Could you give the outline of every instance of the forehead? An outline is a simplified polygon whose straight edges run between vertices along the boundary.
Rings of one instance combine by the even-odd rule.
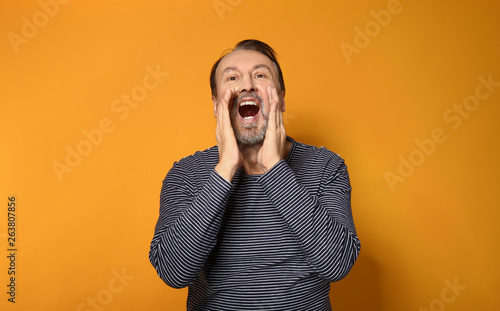
[[[222,73],[225,69],[230,68],[234,68],[237,70],[241,70],[250,69],[257,65],[265,65],[269,68],[273,68],[274,66],[271,60],[265,55],[257,51],[251,50],[235,50],[224,57],[219,64],[217,71],[218,73]]]

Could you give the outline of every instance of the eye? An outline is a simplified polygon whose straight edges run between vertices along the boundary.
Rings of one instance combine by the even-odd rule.
[[[258,73],[254,76],[257,78],[266,78],[267,76],[265,74],[261,73]]]
[[[237,79],[237,77],[235,76],[229,76],[225,79],[228,81],[236,81]]]

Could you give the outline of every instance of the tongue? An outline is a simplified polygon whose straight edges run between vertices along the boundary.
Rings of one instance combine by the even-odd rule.
[[[250,105],[244,105],[246,106],[242,106],[239,108],[239,112],[241,116],[242,117],[244,118],[249,117],[253,117],[257,115],[259,111],[259,107],[258,106]]]

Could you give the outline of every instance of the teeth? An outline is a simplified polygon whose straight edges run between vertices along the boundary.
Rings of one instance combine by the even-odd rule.
[[[241,103],[240,102],[240,106],[251,105],[258,106],[256,105],[258,104],[253,101],[245,101]]]

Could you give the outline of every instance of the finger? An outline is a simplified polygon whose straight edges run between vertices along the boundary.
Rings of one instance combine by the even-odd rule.
[[[275,114],[273,119],[275,120],[276,135],[278,136],[275,138],[283,144],[286,139],[286,134],[283,121],[283,114],[281,108],[281,104],[279,96],[276,88],[272,88],[271,91],[271,97],[274,104],[275,104],[272,109],[273,110]]]
[[[224,95],[223,101],[226,109],[227,108],[229,111],[229,104],[230,106],[231,99],[234,93],[234,89],[233,88],[229,88],[231,89],[226,90],[225,97]]]
[[[284,133],[283,113],[284,112],[283,107],[282,97],[281,99],[278,94],[276,87],[274,90],[274,94],[277,102],[276,107],[276,111],[278,115],[278,119],[280,130]]]
[[[227,110],[228,106],[228,102],[230,99],[232,95],[232,89],[228,89],[225,94],[223,98],[219,101],[217,109],[217,126],[222,133],[226,123],[225,117],[229,118]]]
[[[270,107],[273,111],[274,109],[272,108],[275,108],[279,100],[276,89],[270,86],[268,86],[267,91],[268,98],[270,105]]]
[[[216,135],[216,139],[219,145],[224,142],[222,142],[222,141],[225,125],[225,115],[227,115],[227,108],[228,98],[230,98],[232,93],[232,89],[228,89],[225,94],[224,96],[219,102],[217,106],[217,114]]]
[[[272,109],[275,114],[273,119],[274,119],[276,123],[276,127],[279,128],[283,126],[282,111],[281,113],[280,105],[280,101],[277,90],[276,88],[271,88],[271,94],[272,102],[273,104],[271,109]]]
[[[280,121],[282,116],[280,107],[279,102],[279,98],[276,87],[272,89],[273,100],[275,104],[275,110],[277,114],[277,121],[281,123]]]
[[[232,89],[227,89],[224,96],[217,104],[217,115],[218,117],[222,115],[224,108],[227,108],[229,102],[232,95]]]
[[[276,100],[274,96],[273,88],[270,86],[267,87],[267,91],[269,106],[269,115],[268,117],[270,122],[276,122]]]
[[[270,108],[268,113],[267,120],[268,123],[266,137],[267,138],[271,139],[273,137],[272,133],[274,133],[276,129],[276,116],[272,101],[270,101],[269,104],[270,104]]]

